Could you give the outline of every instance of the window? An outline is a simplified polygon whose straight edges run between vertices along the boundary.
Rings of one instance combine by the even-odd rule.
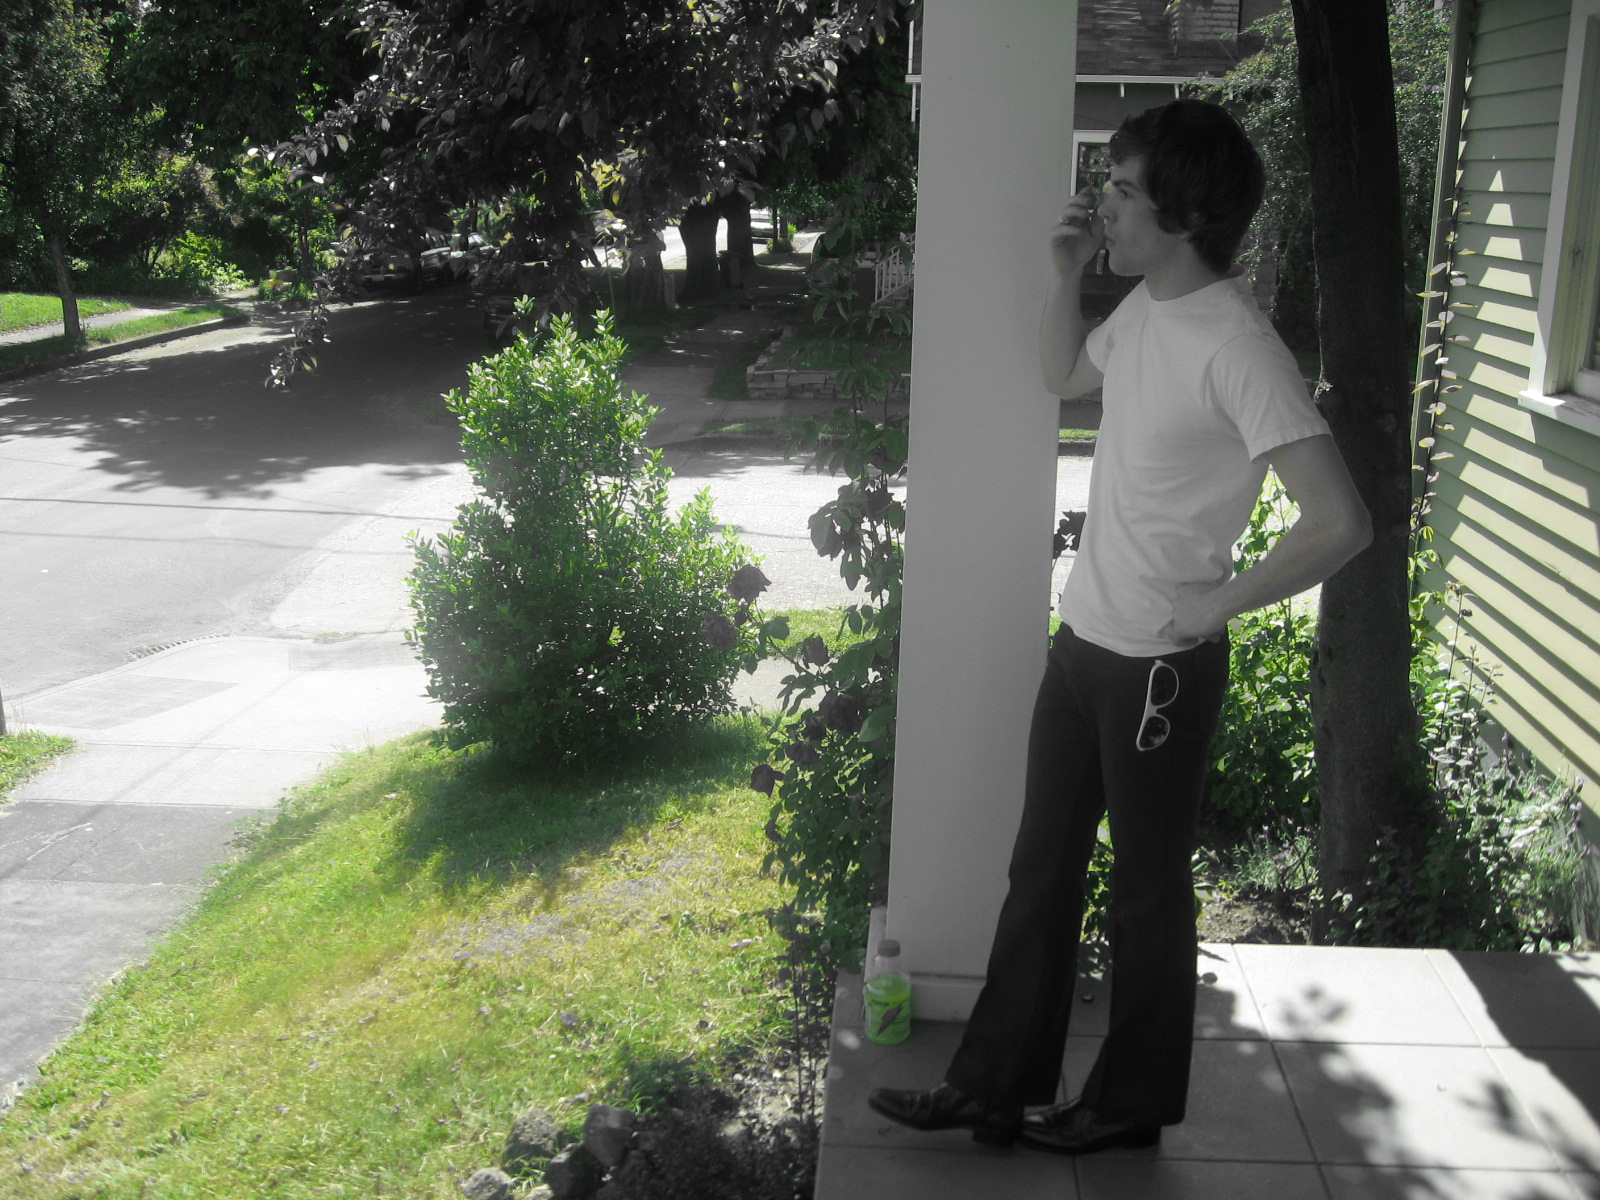
[[[1556,148],[1550,214],[1539,302],[1538,333],[1529,390],[1522,395],[1523,406],[1600,434],[1600,0],[1573,0]]]
[[[1102,198],[1108,185],[1111,166],[1109,143],[1113,130],[1083,130],[1073,134],[1073,176],[1070,193],[1074,195],[1086,187],[1093,187]],[[1085,268],[1085,275],[1109,277],[1106,251],[1102,248]]]
[[[1579,371],[1574,387],[1575,391],[1592,400],[1600,401],[1600,271],[1591,271],[1592,278],[1590,304],[1587,322],[1590,335],[1587,359]],[[1600,239],[1596,239],[1596,249],[1600,251]],[[1600,157],[1600,149],[1597,149],[1596,157]]]
[[[1081,130],[1073,133],[1073,177],[1070,190],[1072,194],[1091,186],[1102,191],[1109,180],[1110,166],[1109,142],[1114,130]]]

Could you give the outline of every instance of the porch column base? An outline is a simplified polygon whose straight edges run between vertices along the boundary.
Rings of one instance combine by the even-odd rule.
[[[985,980],[967,976],[936,975],[913,973],[911,977],[913,1021],[922,1020],[965,1023],[969,1019]]]
[[[912,985],[912,1005],[913,1021],[924,1020],[965,1023],[969,1018],[985,980],[981,977],[939,974],[913,971],[908,974]],[[863,977],[869,971],[880,941],[886,936],[887,908],[881,905],[871,911]]]

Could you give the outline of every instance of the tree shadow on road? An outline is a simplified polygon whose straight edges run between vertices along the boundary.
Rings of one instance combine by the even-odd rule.
[[[462,458],[456,429],[445,413],[439,394],[465,382],[468,365],[485,352],[477,312],[461,290],[341,309],[333,315],[317,371],[299,376],[289,390],[270,391],[264,386],[269,359],[294,318],[281,315],[262,320],[268,335],[217,349],[139,357],[135,352],[0,385],[0,455],[16,455],[20,441],[50,438],[75,441],[122,492],[176,486],[209,497],[270,497],[276,488],[329,467],[386,464],[414,477],[436,473]]]

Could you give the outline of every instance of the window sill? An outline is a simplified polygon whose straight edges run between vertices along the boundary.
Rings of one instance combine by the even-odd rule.
[[[1600,403],[1582,396],[1566,393],[1552,396],[1530,390],[1522,392],[1518,397],[1519,407],[1538,413],[1558,422],[1600,437]]]

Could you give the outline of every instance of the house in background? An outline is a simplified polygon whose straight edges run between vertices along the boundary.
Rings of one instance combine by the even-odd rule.
[[[1220,76],[1261,47],[1261,38],[1245,33],[1252,24],[1282,7],[1281,0],[1213,0],[1209,6],[1191,0],[1169,13],[1166,0],[1080,0],[1072,159],[1072,190],[1104,185],[1110,173],[1109,139],[1125,118],[1179,97],[1183,85],[1201,76]],[[1119,279],[1107,270],[1103,253],[1090,269],[1085,288],[1086,311],[1105,316],[1137,280]]]
[[[1282,7],[1281,0],[1213,0],[1208,6],[1191,0],[1169,14],[1167,0],[1082,0],[1079,6],[1077,65],[1074,113],[1074,187],[1104,183],[1109,166],[1105,151],[1111,135],[1125,117],[1177,98],[1182,85],[1202,75],[1219,76],[1260,48],[1260,39],[1245,33],[1252,24]]]
[[[1423,387],[1419,435],[1432,435],[1432,527],[1442,573],[1467,593],[1461,612],[1444,618],[1441,636],[1457,636],[1481,658],[1495,698],[1491,713],[1510,739],[1561,779],[1580,779],[1590,842],[1600,842],[1600,518],[1600,241],[1600,0],[1457,0],[1433,262],[1450,262],[1425,341],[1442,345],[1443,358]]]
[[[1261,37],[1246,32],[1254,23],[1283,7],[1285,0],[1188,0],[1169,13],[1169,0],[1080,0],[1078,7],[1076,67],[1069,195],[1086,186],[1104,187],[1110,172],[1109,140],[1125,118],[1179,97],[1183,86],[1202,76],[1219,76],[1261,48]],[[1104,252],[1086,271],[1085,306],[1091,317],[1103,318],[1138,280],[1120,279],[1108,272]],[[920,112],[922,69],[922,21],[912,24],[907,80],[912,89],[911,115],[914,122]],[[1271,295],[1271,274],[1265,272],[1258,281],[1258,296],[1265,302]]]

